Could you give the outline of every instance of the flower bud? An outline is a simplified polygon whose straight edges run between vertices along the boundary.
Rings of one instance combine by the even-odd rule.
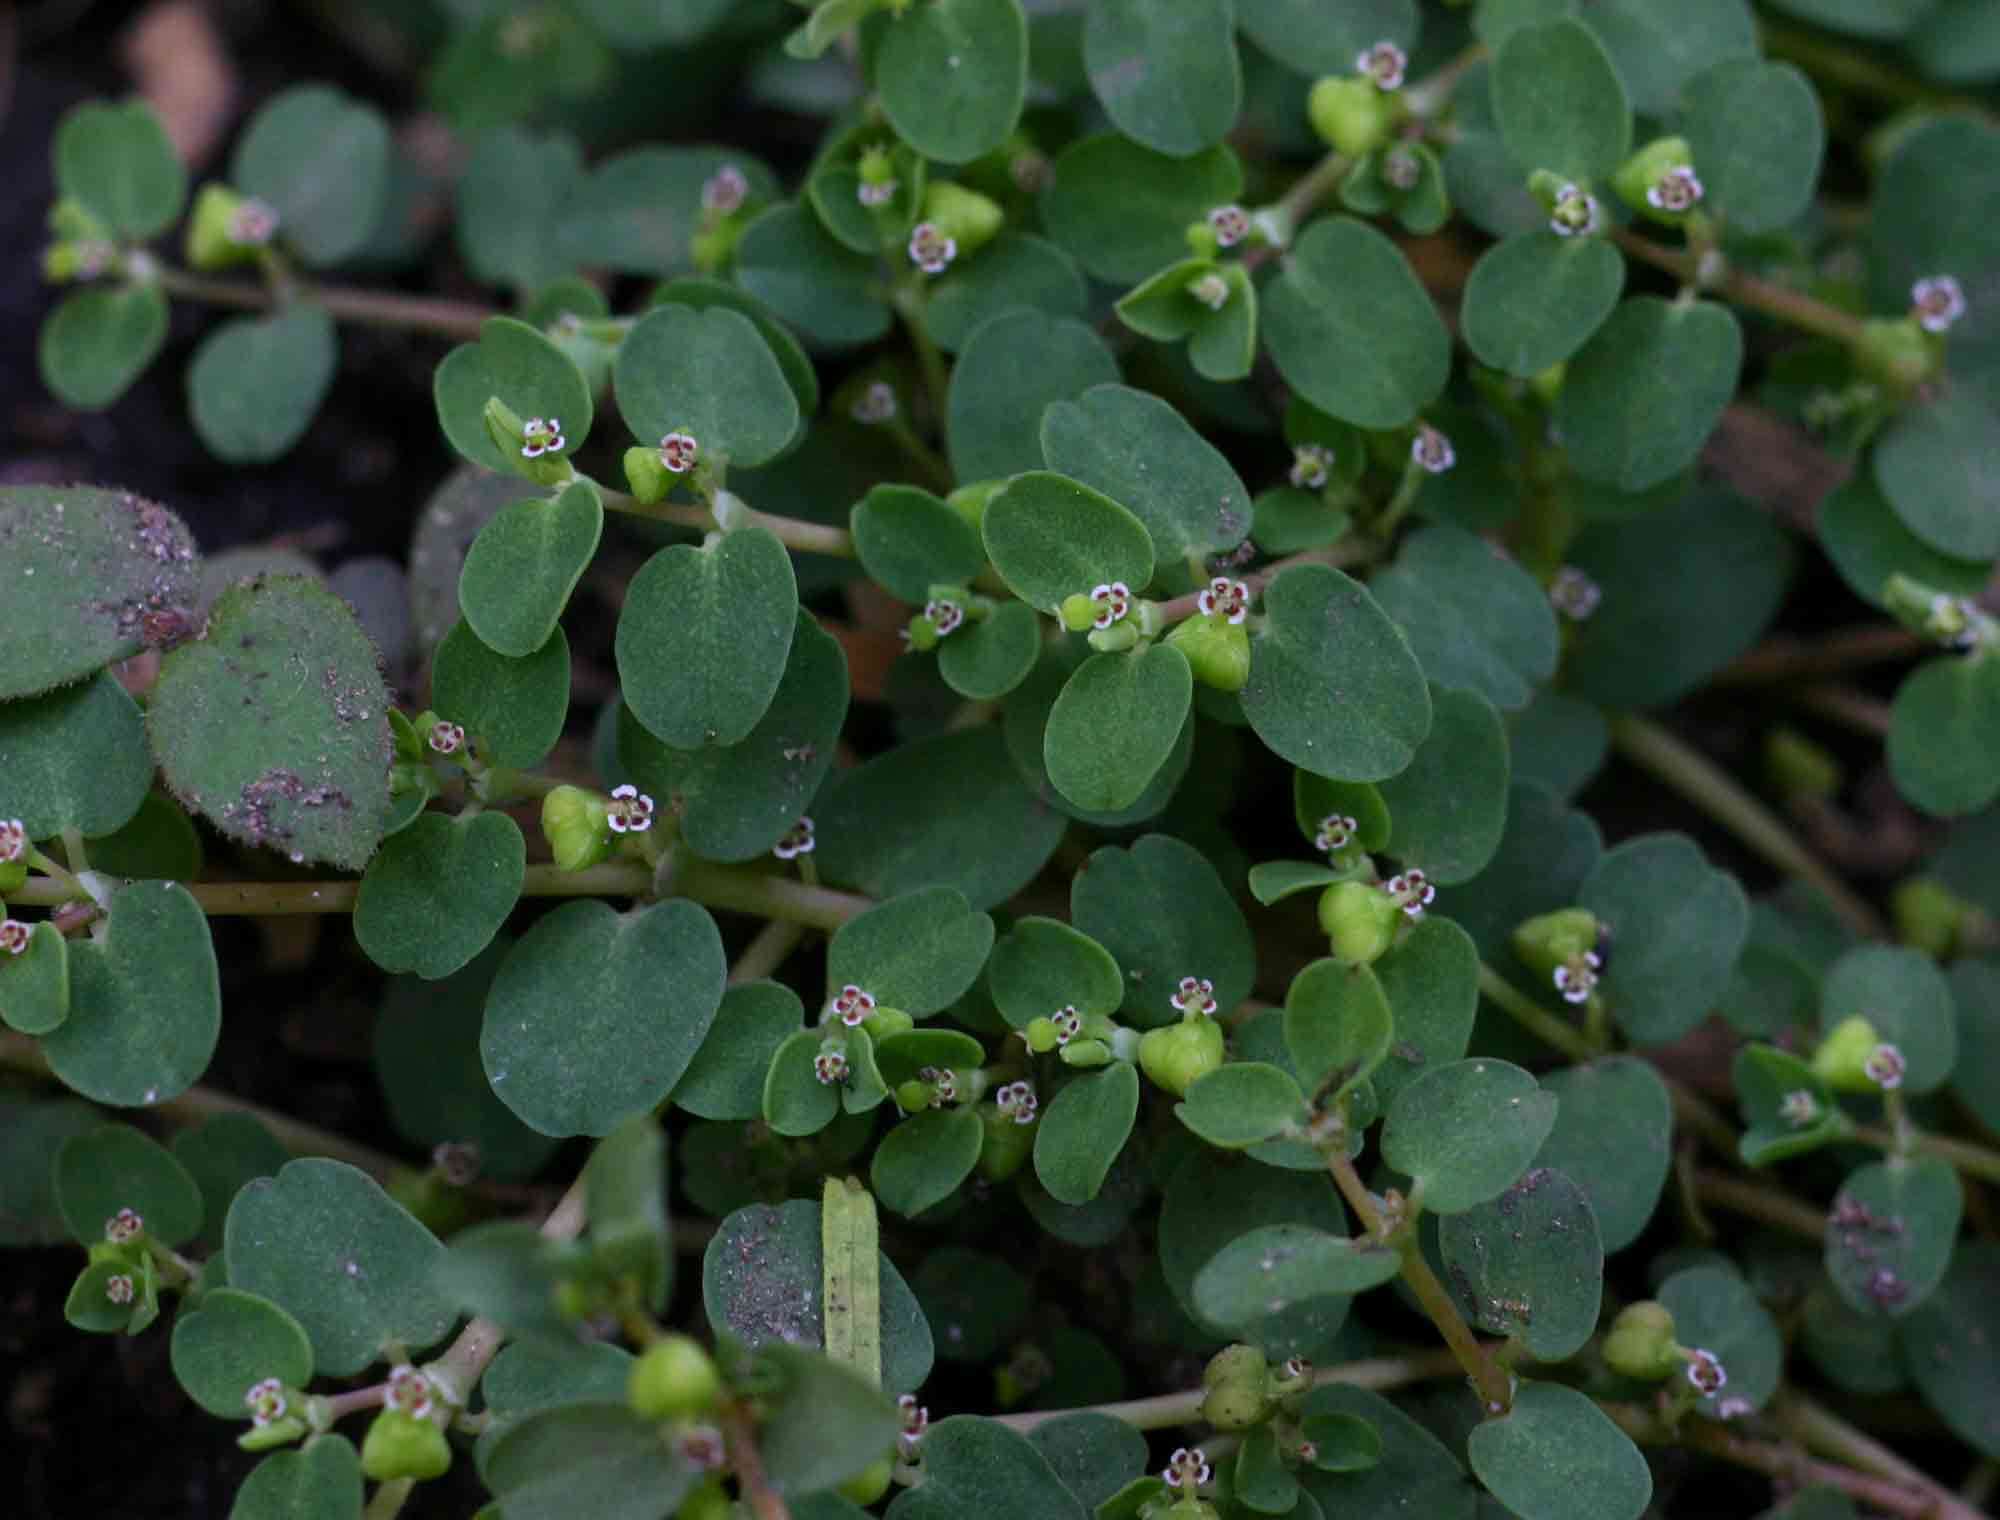
[[[1248,629],[1218,617],[1198,616],[1183,620],[1168,634],[1166,642],[1186,655],[1196,679],[1221,691],[1238,692],[1247,684],[1251,660]]]
[[[1603,1345],[1603,1357],[1612,1370],[1623,1376],[1644,1381],[1661,1381],[1672,1375],[1683,1363],[1675,1338],[1675,1325],[1671,1313],[1659,1302],[1647,1300],[1630,1304],[1617,1315]]]
[[[1823,1039],[1811,1058],[1810,1067],[1828,1086],[1839,1092],[1870,1093],[1878,1091],[1879,1085],[1868,1073],[1869,1062],[1882,1043],[1880,1035],[1866,1017],[1855,1015],[1842,1020]]]
[[[1857,370],[1899,396],[1907,396],[1936,375],[1942,367],[1942,346],[1924,331],[1916,318],[1908,316],[1895,319],[1869,319],[1862,324],[1861,337],[1854,343],[1853,354]]]
[[[431,1419],[414,1416],[396,1408],[384,1407],[372,1422],[362,1445],[361,1464],[364,1475],[380,1483],[405,1478],[422,1481],[441,1477],[452,1465],[452,1453],[444,1432]]]
[[[1640,147],[1611,176],[1611,188],[1636,213],[1669,225],[1680,225],[1702,192],[1692,169],[1692,151],[1684,137],[1662,137]]]
[[[1402,914],[1397,902],[1376,885],[1355,880],[1330,885],[1318,901],[1318,916],[1321,927],[1328,936],[1333,957],[1350,967],[1370,964],[1391,948]]]
[[[1245,1430],[1268,1418],[1271,1408],[1268,1361],[1262,1350],[1246,1343],[1227,1346],[1213,1357],[1204,1369],[1203,1383],[1206,1393],[1200,1410],[1203,1418],[1220,1430]]]
[[[652,1344],[635,1360],[627,1377],[627,1399],[632,1410],[646,1420],[686,1419],[712,1409],[722,1394],[722,1381],[714,1361],[699,1343],[683,1334],[668,1334]]]
[[[1393,122],[1393,109],[1387,97],[1370,78],[1351,76],[1327,76],[1316,81],[1308,98],[1308,117],[1313,128],[1325,142],[1349,158],[1360,158],[1387,141]]]
[[[1058,608],[1058,615],[1065,629],[1071,632],[1084,632],[1094,628],[1100,610],[1089,594],[1078,592],[1065,597]]]
[[[594,791],[563,784],[552,789],[542,800],[541,827],[559,871],[579,871],[608,859],[611,852],[608,803]]]
[[[632,494],[642,504],[651,505],[662,501],[674,484],[674,476],[664,464],[659,450],[635,446],[627,449],[623,457],[623,470]]]
[[[883,1456],[838,1486],[838,1492],[853,1503],[865,1508],[880,1500],[888,1491],[893,1480],[894,1464],[890,1457]]]
[[[968,257],[993,239],[1005,224],[1005,213],[999,204],[984,195],[949,180],[933,180],[926,186],[921,221],[935,226],[940,234],[955,245],[957,258]]]
[[[1205,1015],[1198,1014],[1174,1024],[1149,1030],[1140,1037],[1138,1053],[1139,1066],[1156,1085],[1178,1097],[1184,1096],[1195,1081],[1222,1065],[1225,1057],[1225,1035],[1219,1022]]]
[[[1899,940],[1942,960],[1960,951],[1962,940],[1981,915],[1976,907],[1955,895],[1942,882],[1930,877],[1912,877],[1899,884],[1891,894],[1890,905]]]
[[[1531,377],[1529,381],[1530,390],[1544,406],[1553,407],[1561,392],[1566,372],[1566,360],[1555,364]]]

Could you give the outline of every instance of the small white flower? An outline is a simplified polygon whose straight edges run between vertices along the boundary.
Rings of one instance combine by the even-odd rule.
[[[258,1428],[265,1428],[287,1414],[288,1403],[282,1384],[278,1378],[267,1378],[255,1384],[245,1392],[244,1403],[252,1412],[253,1424]]]
[[[1382,888],[1398,905],[1406,916],[1414,921],[1421,918],[1426,907],[1435,899],[1435,889],[1421,869],[1411,868],[1382,882]]]
[[[941,274],[955,259],[957,253],[956,240],[946,235],[934,223],[924,222],[917,225],[911,235],[908,246],[908,256],[912,262],[927,275]]]
[[[713,1424],[697,1423],[681,1427],[675,1438],[676,1450],[682,1461],[690,1469],[697,1472],[712,1471],[721,1468],[727,1459],[723,1434]]]
[[[0,922],[0,949],[11,955],[24,954],[31,942],[32,930],[28,923],[8,918]]]
[[[1417,433],[1412,444],[1411,454],[1414,461],[1429,473],[1440,474],[1450,470],[1455,465],[1455,451],[1448,437],[1441,431],[1425,423],[1419,423]]]
[[[1051,1021],[1057,1028],[1057,1042],[1059,1046],[1065,1045],[1082,1033],[1083,1021],[1073,1005],[1067,1005],[1051,1016]]]
[[[551,417],[547,419],[536,418],[528,420],[523,426],[524,440],[521,451],[523,457],[531,459],[562,452],[566,446],[559,419]]]
[[[839,1085],[845,1081],[849,1072],[849,1066],[844,1050],[823,1050],[815,1058],[814,1065],[816,1080],[823,1085]]]
[[[1591,577],[1577,567],[1564,565],[1549,582],[1548,594],[1551,604],[1559,613],[1573,621],[1586,621],[1596,610],[1601,600],[1601,588]]]
[[[1211,272],[1187,283],[1184,289],[1191,298],[1211,311],[1219,311],[1227,304],[1231,292],[1227,280],[1219,274]]]
[[[465,746],[465,731],[461,725],[445,721],[433,723],[428,735],[429,748],[441,755],[455,754]]]
[[[1124,619],[1130,611],[1131,593],[1125,582],[1100,583],[1091,591],[1090,598],[1097,610],[1093,618],[1093,628],[1105,629]]]
[[[1657,209],[1677,213],[1688,211],[1703,198],[1704,188],[1690,165],[1672,165],[1647,189],[1646,196],[1648,203]]]
[[[1160,1475],[1169,1488],[1177,1491],[1194,1489],[1212,1482],[1213,1470],[1201,1448],[1184,1448],[1176,1448],[1171,1454],[1168,1466]]]
[[[1925,330],[1934,334],[1945,332],[1964,315],[1966,304],[1959,282],[1949,274],[1919,279],[1912,288],[1912,304],[1919,323]]]
[[[816,847],[813,819],[802,815],[794,825],[773,847],[772,854],[782,860],[790,860],[802,855],[813,853]]]
[[[693,468],[699,454],[699,445],[694,435],[680,431],[674,431],[662,438],[659,450],[659,456],[664,467],[674,474],[683,474]]]
[[[964,609],[956,602],[945,598],[936,598],[926,603],[924,614],[931,622],[940,638],[950,635],[962,625],[965,619]]]
[[[411,1364],[401,1364],[392,1369],[388,1379],[384,1402],[388,1406],[416,1418],[428,1417],[433,1408],[433,1392],[430,1380]]]
[[[899,188],[899,182],[893,178],[885,181],[873,182],[862,180],[857,187],[857,199],[860,204],[871,209],[890,204]]]
[[[1714,1412],[1717,1418],[1724,1420],[1731,1420],[1745,1417],[1754,1412],[1754,1405],[1747,1399],[1737,1395],[1717,1401]]]
[[[1792,1128],[1804,1128],[1817,1120],[1820,1114],[1820,1105],[1813,1093],[1805,1089],[1797,1089],[1786,1093],[1781,1100],[1779,1106],[1780,1117]]]
[[[1330,814],[1320,819],[1314,841],[1316,848],[1325,853],[1331,853],[1344,848],[1352,841],[1358,831],[1358,821],[1351,815]]]
[[[468,1187],[478,1179],[482,1165],[482,1155],[478,1145],[471,1141],[445,1141],[435,1146],[432,1153],[432,1162],[440,1177],[449,1185],[455,1187]]]
[[[125,1244],[138,1237],[144,1228],[143,1216],[128,1207],[120,1209],[105,1222],[105,1238],[113,1244]]]
[[[1400,191],[1407,191],[1415,187],[1421,175],[1421,162],[1415,153],[1407,147],[1399,145],[1385,154],[1382,161],[1381,170],[1382,177],[1391,187]]]
[[[1208,213],[1207,223],[1216,240],[1219,247],[1226,248],[1234,246],[1244,240],[1251,232],[1251,222],[1248,215],[1240,205],[1228,204],[1213,209]]]
[[[1290,483],[1298,489],[1319,490],[1327,485],[1334,460],[1332,451],[1321,445],[1308,443],[1296,447],[1289,475]]]
[[[229,241],[240,246],[263,246],[271,241],[279,224],[279,215],[275,208],[260,199],[246,198],[229,215],[224,234]]]
[[[1002,1086],[995,1094],[996,1107],[1001,1115],[1020,1125],[1031,1124],[1037,1118],[1038,1098],[1032,1084],[1023,1080]]]
[[[1281,1368],[1281,1374],[1286,1381],[1298,1381],[1310,1377],[1312,1370],[1311,1362],[1302,1357],[1294,1356],[1286,1359]]]
[[[1247,618],[1251,597],[1250,589],[1246,582],[1225,577],[1215,577],[1197,597],[1197,607],[1204,615],[1221,617],[1230,625],[1241,625]]]
[[[922,1442],[928,1428],[929,1416],[927,1407],[919,1405],[914,1394],[905,1394],[898,1398],[898,1407],[902,1422],[902,1428],[897,1438],[898,1454],[905,1463],[914,1462],[919,1456]]]
[[[869,384],[849,410],[854,421],[866,425],[875,425],[893,420],[899,412],[895,390],[887,382],[876,381]]]
[[[0,820],[0,863],[11,863],[24,859],[29,845],[22,820],[18,819]]]
[[[1180,981],[1177,990],[1169,996],[1170,1005],[1177,1011],[1184,1014],[1195,1013],[1212,1016],[1217,1012],[1218,1006],[1212,982],[1208,979],[1185,975]]]
[[[1371,78],[1379,90],[1387,92],[1399,89],[1403,83],[1407,66],[1407,57],[1404,51],[1392,41],[1383,40],[1360,53],[1356,60],[1356,71]]]
[[[1310,1466],[1316,1463],[1319,1453],[1316,1443],[1309,1440],[1302,1440],[1295,1449],[1295,1455],[1298,1462],[1303,1465]]]
[[[122,1305],[130,1303],[135,1295],[135,1286],[131,1276],[123,1274],[111,1276],[106,1282],[105,1293],[107,1299],[113,1304]]]
[[[870,993],[855,984],[845,984],[837,995],[831,998],[822,1019],[823,1023],[835,1018],[848,1027],[859,1026],[877,1009],[877,999]]]
[[[1558,191],[1550,222],[1551,229],[1561,237],[1595,234],[1602,227],[1602,210],[1596,198],[1573,183],[1566,183]]]
[[[1598,984],[1601,961],[1596,951],[1586,951],[1578,956],[1574,956],[1554,968],[1552,975],[1553,984],[1565,1001],[1574,1005],[1580,1005],[1587,1002]]]
[[[1875,1270],[1871,1275],[1866,1290],[1871,1298],[1886,1309],[1892,1309],[1906,1300],[1909,1294],[1909,1288],[1896,1272],[1889,1268],[1883,1267]]]
[[[613,790],[608,808],[608,824],[614,833],[642,833],[651,828],[656,805],[651,797],[641,793],[632,784],[624,784]]]
[[[701,193],[701,203],[703,210],[718,216],[726,216],[741,208],[749,192],[749,185],[743,173],[735,165],[724,165],[705,181]]]
[[[949,1068],[925,1067],[918,1071],[918,1080],[931,1087],[930,1107],[937,1108],[957,1103],[958,1093],[957,1078]]]
[[[1885,1042],[1874,1047],[1864,1064],[1864,1074],[1878,1086],[1885,1090],[1894,1090],[1902,1085],[1906,1072],[1906,1060],[1898,1046]]]
[[[1705,1396],[1717,1393],[1727,1384],[1727,1373],[1720,1360],[1713,1353],[1699,1349],[1691,1349],[1688,1354],[1686,1376],[1689,1383]]]

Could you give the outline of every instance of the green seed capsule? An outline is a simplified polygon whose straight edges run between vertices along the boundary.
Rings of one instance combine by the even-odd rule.
[[[1318,902],[1318,916],[1322,928],[1328,936],[1332,955],[1348,967],[1370,964],[1391,948],[1402,914],[1394,900],[1377,885],[1350,880],[1329,886]]]
[[[1269,1416],[1272,1405],[1268,1390],[1269,1372],[1267,1357],[1259,1348],[1244,1343],[1226,1347],[1212,1358],[1202,1374],[1206,1393],[1201,1409],[1203,1417],[1220,1430],[1241,1430],[1250,1428]]]
[[[1139,1040],[1138,1059],[1141,1069],[1158,1086],[1176,1096],[1184,1096],[1196,1080],[1221,1066],[1225,1057],[1225,1037],[1220,1023],[1204,1015],[1147,1031]]]
[[[423,1481],[441,1477],[452,1465],[452,1451],[444,1433],[431,1419],[418,1417],[397,1409],[384,1407],[372,1423],[362,1446],[361,1464],[364,1475],[380,1483],[405,1478]]]
[[[1386,142],[1392,126],[1392,109],[1388,99],[1371,80],[1356,76],[1327,76],[1315,82],[1308,99],[1308,114],[1311,125],[1324,141],[1349,158],[1360,158]]]
[[[635,1361],[628,1376],[627,1394],[629,1406],[644,1419],[659,1420],[694,1417],[711,1409],[722,1394],[722,1382],[718,1369],[704,1347],[686,1335],[670,1334],[650,1345]]]
[[[853,1503],[866,1507],[880,1500],[887,1492],[892,1482],[894,1467],[892,1460],[885,1456],[872,1463],[860,1473],[839,1485],[838,1491]]]
[[[608,806],[603,798],[594,792],[571,785],[557,786],[544,797],[541,815],[542,831],[552,851],[554,864],[562,871],[579,871],[608,859],[611,852]]]
[[[1878,1084],[1867,1070],[1870,1058],[1883,1041],[1868,1018],[1856,1014],[1843,1020],[1831,1030],[1815,1051],[1810,1062],[1813,1071],[1834,1090],[1852,1093],[1871,1093],[1878,1090]]]
[[[1672,1314],[1661,1304],[1651,1300],[1632,1303],[1617,1315],[1603,1345],[1604,1360],[1613,1370],[1626,1377],[1656,1382],[1671,1376],[1682,1364]]]

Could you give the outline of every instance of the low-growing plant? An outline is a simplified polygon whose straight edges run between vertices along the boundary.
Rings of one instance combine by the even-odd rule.
[[[65,1313],[80,1331],[166,1338],[180,1387],[262,1454],[233,1501],[240,1520],[445,1512],[445,1473],[469,1465],[505,1520],[1013,1515],[1045,1520],[1707,1515],[1811,1516],[1971,1517],[2000,1473],[2000,1248],[1992,1241],[2000,1118],[2000,626],[1980,598],[2000,549],[1999,21],[1982,0],[1784,0],[1761,25],[1745,1],[823,0],[816,5],[580,1],[460,12],[429,86],[470,145],[454,194],[457,259],[508,308],[323,280],[341,266],[414,267],[400,151],[375,107],[320,84],[269,99],[197,193],[145,104],[83,104],[58,129],[42,374],[71,408],[111,406],[160,352],[175,305],[244,308],[202,335],[186,374],[191,426],[222,461],[272,461],[313,428],[351,322],[437,339],[436,420],[460,465],[415,518],[408,593],[425,677],[397,690],[356,612],[316,577],[207,563],[176,511],[105,483],[0,490],[0,996],[5,1239],[85,1248]],[[203,1086],[224,1017],[210,916],[340,914],[390,984],[374,1043],[397,1154]],[[560,114],[645,78],[660,53],[717,73],[818,127],[808,162],[744,146],[630,146],[590,164]],[[1775,413],[1779,437],[1850,472],[1814,516],[1779,521],[1727,442]],[[1953,827],[1873,881],[1849,844],[1878,741],[1900,796]],[[616,603],[614,698],[576,712],[565,610],[587,577]],[[1802,563],[1827,563],[1877,621],[1763,644]],[[1657,716],[1711,689],[1766,741],[1740,777]],[[1616,752],[1625,770],[1614,844],[1577,800]],[[1754,902],[1708,849],[1787,879]],[[1911,661],[1891,704],[1857,683]]]

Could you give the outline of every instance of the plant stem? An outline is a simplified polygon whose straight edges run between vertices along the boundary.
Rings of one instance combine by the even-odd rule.
[[[1777,815],[1706,757],[1656,723],[1628,713],[1611,720],[1613,745],[1628,759],[1675,789],[1772,865],[1812,886],[1844,922],[1865,938],[1886,938],[1888,932],[1878,913],[1819,861]]]
[[[1678,1081],[1661,1073],[1677,1117],[1685,1126],[1696,1131],[1709,1146],[1725,1159],[1735,1161],[1740,1158],[1739,1136],[1728,1120],[1706,1100]]]
[[[739,503],[736,510],[742,522],[765,529],[789,548],[841,558],[854,558],[855,552],[850,533],[844,528],[764,513]],[[628,493],[599,484],[598,488],[605,508],[673,524],[701,532],[714,531],[718,524],[708,506],[697,503],[663,502],[647,505]]]
[[[1717,1204],[1731,1211],[1814,1241],[1823,1240],[1826,1232],[1826,1216],[1821,1210],[1776,1189],[1754,1184],[1719,1172],[1697,1171],[1695,1175],[1696,1191],[1703,1202]]]
[[[1913,1135],[1914,1149],[1947,1161],[1962,1173],[1991,1182],[2000,1182],[2000,1153],[1976,1144],[1916,1131]],[[1856,1126],[1853,1137],[1893,1155],[1903,1148],[1892,1131],[1873,1126]]]
[[[1291,186],[1278,201],[1256,214],[1255,221],[1262,226],[1272,245],[1280,251],[1289,247],[1295,239],[1302,223],[1326,196],[1336,189],[1349,170],[1352,161],[1337,151],[1332,151]]]
[[[1487,1415],[1503,1415],[1512,1404],[1512,1379],[1494,1360],[1466,1323],[1458,1307],[1431,1270],[1413,1229],[1401,1245],[1401,1276],[1449,1346],[1451,1352],[1472,1383]],[[1372,1198],[1345,1152],[1337,1148],[1328,1156],[1328,1166],[1337,1188],[1372,1236],[1383,1239],[1383,1219]]]
[[[385,1481],[377,1486],[363,1513],[363,1520],[394,1520],[401,1512],[415,1488],[415,1479],[406,1477]]]
[[[1850,39],[1823,36],[1808,27],[1777,21],[1766,12],[1757,16],[1763,51],[1775,58],[1790,60],[1819,81],[1830,83],[1898,105],[1928,105],[1962,111],[1991,121],[1991,114],[1978,101],[1936,87],[1887,61],[1878,51],[1857,45]]]
[[[1868,1435],[1850,1425],[1810,1398],[1789,1387],[1780,1390],[1770,1412],[1789,1436],[1808,1449],[1893,1482],[1927,1490],[1946,1499],[1950,1497],[1943,1486]]]
[[[1368,561],[1375,552],[1375,546],[1358,538],[1324,548],[1304,551],[1288,556],[1243,577],[1253,595],[1260,594],[1283,571],[1294,566],[1306,564],[1323,564],[1338,567]],[[1199,609],[1199,598],[1202,593],[1198,590],[1156,605],[1155,613],[1164,627],[1194,616]]]
[[[1712,288],[1736,305],[1759,312],[1807,332],[1851,346],[1857,343],[1864,332],[1864,320],[1793,290],[1731,269]],[[1626,230],[1616,229],[1609,235],[1628,255],[1678,277],[1684,284],[1696,283],[1699,260],[1694,254],[1665,246]]]
[[[1478,985],[1482,994],[1499,1007],[1531,1034],[1576,1061],[1587,1061],[1599,1054],[1584,1034],[1542,1008],[1527,995],[1517,989],[1488,964],[1481,962]]]
[[[484,320],[500,314],[495,310],[467,303],[334,286],[298,285],[297,297],[323,307],[332,317],[360,325],[420,332],[451,339],[476,340]],[[265,285],[212,278],[162,266],[152,276],[168,296],[245,310],[267,309],[278,303],[275,293]]]
[[[918,359],[934,427],[942,434],[945,428],[948,406],[949,378],[943,355],[929,334],[925,321],[927,294],[914,277],[905,277],[895,285],[892,295],[892,305],[905,326]]]
[[[1892,624],[1874,624],[1841,630],[1807,640],[1788,636],[1772,637],[1715,675],[1716,685],[1748,685],[1841,675],[1860,667],[1915,658],[1933,647],[1926,639]]]
[[[1880,740],[1888,736],[1892,721],[1892,710],[1890,704],[1845,686],[1832,683],[1823,683],[1798,688],[1788,694],[1790,700],[1802,710],[1854,732]]]
[[[754,1520],[790,1520],[790,1512],[784,1499],[770,1484],[764,1473],[756,1445],[754,1425],[746,1407],[741,1401],[729,1400],[722,1406],[721,1421],[731,1462]]]
[[[732,985],[770,977],[791,954],[803,937],[804,930],[796,923],[786,920],[772,919],[761,928],[731,966],[728,979]]]
[[[1207,1392],[1204,1387],[1184,1391],[1078,1409],[1051,1410],[993,1416],[995,1421],[1024,1433],[1052,1420],[1079,1413],[1097,1413],[1117,1418],[1141,1430],[1164,1429],[1196,1422]],[[1384,1391],[1419,1382],[1449,1377],[1461,1370],[1459,1360],[1450,1350],[1440,1348],[1402,1356],[1366,1359],[1317,1370],[1312,1377],[1313,1387],[1334,1384]]]

